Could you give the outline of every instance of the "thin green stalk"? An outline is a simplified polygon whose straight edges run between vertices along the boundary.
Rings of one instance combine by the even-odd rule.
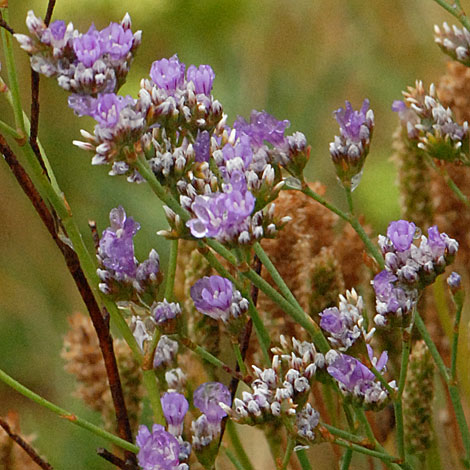
[[[20,140],[24,138],[24,136],[23,136],[10,126],[4,122],[0,120],[0,132],[1,132],[10,136],[16,140]]]
[[[466,468],[470,468],[470,434],[461,402],[459,389],[453,380],[426,328],[426,327],[421,317],[417,311],[415,314],[415,323],[433,358],[439,371],[444,379],[448,387],[449,393],[456,417],[457,422],[461,435],[465,451],[465,462]]]
[[[321,352],[326,353],[330,348],[327,341],[323,335],[319,326],[301,309],[293,305],[280,294],[266,281],[253,270],[250,269],[241,273],[248,279],[271,299],[276,303],[290,316],[306,330],[311,336],[315,345],[319,348]]]
[[[399,462],[397,458],[386,453],[373,450],[351,442],[343,440],[339,438],[333,440],[334,443],[340,446],[353,451],[374,457],[382,461],[387,462],[394,463]],[[397,468],[401,468],[398,466],[397,464]]]
[[[7,71],[9,83],[9,89],[11,90],[13,101],[13,108],[15,123],[20,134],[26,135],[22,107],[20,97],[19,87],[16,69],[16,64],[14,58],[11,35],[2,27],[0,33],[1,34],[5,55],[4,53],[5,64]],[[7,7],[2,10],[4,20],[9,23],[9,12]]]
[[[353,453],[352,449],[346,449],[342,457],[341,464],[341,470],[348,470],[351,462]]]
[[[83,428],[105,439],[119,447],[134,453],[138,452],[138,448],[137,446],[118,437],[81,418],[70,412],[56,405],[42,397],[18,382],[2,370],[0,368],[0,380],[27,398],[41,406],[51,411],[74,424]]]
[[[398,391],[394,402],[394,406],[396,425],[396,435],[397,447],[400,458],[406,462],[404,427],[402,398],[404,390],[410,354],[411,340],[411,336],[410,332],[404,329],[402,333],[403,334],[402,345],[402,352],[400,374],[398,386]]]
[[[452,382],[456,381],[457,356],[459,337],[459,325],[460,323],[463,305],[463,291],[458,291],[453,297],[454,302],[456,307],[455,320],[454,319],[453,334],[452,346],[451,355],[451,362],[450,375]]]
[[[289,436],[288,439],[287,445],[284,456],[281,466],[281,470],[286,470],[287,467],[289,463],[293,450],[295,446],[296,442],[295,438],[293,436]]]
[[[302,190],[303,193],[315,200],[347,222],[351,225],[363,242],[366,248],[376,261],[381,269],[384,269],[384,260],[379,250],[372,242],[355,216],[349,215],[328,202],[321,196],[316,193],[305,184],[304,183]]]
[[[353,216],[354,212],[351,188],[347,187],[344,187],[349,211],[351,216]]]
[[[237,362],[241,374],[246,375],[247,373],[247,369],[245,364],[241,353],[240,346],[238,343],[232,343],[233,348],[234,352]]]
[[[448,3],[444,0],[433,0],[438,4],[456,18],[457,18],[466,29],[470,31],[470,22],[464,13],[458,2],[454,0],[452,5]]]
[[[340,438],[347,440],[354,443],[360,444],[364,442],[365,438],[344,430],[331,425],[325,423],[321,423],[321,426],[325,428],[329,433]]]
[[[237,470],[245,470],[245,468],[232,452],[227,448],[224,446],[222,447],[228,458]]]
[[[170,254],[169,259],[166,276],[164,295],[165,299],[170,302],[173,300],[174,292],[174,285],[176,269],[177,264],[178,248],[178,239],[170,241]]]
[[[255,252],[275,283],[278,287],[282,295],[288,300],[295,306],[300,309],[303,310],[302,308],[282,277],[279,273],[267,254],[262,247],[258,241],[253,246]]]
[[[299,449],[299,450],[295,452],[302,469],[303,470],[312,470],[312,468],[305,449]]]
[[[372,429],[363,409],[361,408],[354,408],[355,414],[362,426],[370,443],[376,445],[376,447],[378,443],[376,439]]]
[[[143,382],[148,394],[149,399],[153,413],[155,423],[160,424],[164,426],[166,425],[166,421],[164,417],[160,397],[161,393],[159,384],[157,378],[153,369],[149,370],[143,370]]]
[[[230,438],[233,447],[243,470],[255,470],[249,458],[244,449],[239,437],[235,424],[229,419],[226,424],[226,429]]]

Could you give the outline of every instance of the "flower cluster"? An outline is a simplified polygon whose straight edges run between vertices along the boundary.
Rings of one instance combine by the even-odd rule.
[[[47,27],[42,19],[35,16],[33,11],[29,11],[25,21],[31,36],[20,34],[15,35],[21,46],[31,57],[31,66],[33,70],[49,77],[56,77],[59,85],[66,90],[77,95],[71,100],[76,101],[89,96],[95,96],[100,93],[111,93],[119,89],[125,80],[134,55],[141,42],[141,31],[132,34],[130,16],[126,14],[120,24],[114,23],[99,31],[92,25],[86,33],[79,33],[70,22],[67,26],[64,21],[56,20]]]
[[[110,220],[111,226],[104,230],[100,240],[97,256],[101,266],[97,271],[101,281],[99,287],[101,291],[117,300],[129,300],[136,299],[138,295],[143,296],[148,295],[153,299],[162,278],[160,271],[159,257],[157,252],[152,249],[147,260],[139,263],[134,255],[134,248],[133,237],[141,227],[132,218],[127,216],[123,207],[120,206],[110,211]]]
[[[451,27],[444,21],[442,29],[437,25],[434,26],[435,37],[435,41],[443,51],[451,57],[467,66],[470,66],[470,32],[464,27],[461,29],[454,25]]]
[[[334,142],[330,143],[330,152],[336,171],[339,180],[344,186],[353,190],[357,187],[361,178],[365,159],[369,151],[370,142],[374,126],[374,116],[373,112],[369,107],[369,100],[365,99],[360,110],[356,111],[353,109],[351,103],[347,101],[345,108],[340,108],[334,112],[335,117],[340,127],[340,136],[335,136]]]
[[[452,111],[441,104],[437,96],[435,87],[432,83],[427,93],[421,81],[417,81],[415,88],[409,87],[407,92],[403,92],[404,101],[395,101],[392,106],[392,110],[398,113],[402,126],[406,131],[409,140],[415,143],[417,147],[425,151],[434,158],[451,161],[468,161],[469,147],[468,122],[465,122],[461,125],[456,122]]]
[[[384,387],[376,378],[373,372],[359,360],[351,356],[344,354],[332,349],[325,355],[325,359],[328,366],[327,370],[330,375],[338,381],[341,390],[344,395],[359,405],[367,408],[378,409],[384,406],[390,397]],[[374,356],[371,346],[367,345],[369,360],[379,372],[384,371],[389,356],[385,350],[378,360]],[[392,381],[387,384],[393,389],[397,389],[395,381]]]
[[[440,233],[436,225],[428,228],[428,237],[421,235],[419,246],[413,243],[416,233],[415,223],[401,220],[389,223],[386,236],[379,235],[379,244],[385,259],[385,269],[376,275],[372,282],[376,296],[376,306],[377,314],[374,319],[375,323],[380,326],[387,324],[388,318],[396,318],[404,324],[409,316],[417,301],[419,292],[435,280],[453,260],[458,249],[458,242],[444,233]]]
[[[242,398],[235,398],[233,410],[227,410],[233,419],[240,423],[253,424],[262,423],[282,418],[290,419],[297,425],[299,436],[311,440],[315,439],[314,428],[318,425],[319,415],[309,404],[304,405],[309,393],[316,370],[325,366],[325,359],[323,355],[317,352],[313,343],[299,341],[293,337],[291,345],[284,336],[280,337],[281,346],[273,349],[274,355],[271,368],[261,369],[254,365],[253,367],[256,378],[251,384],[252,392],[242,392]]]
[[[214,275],[215,276],[205,277],[197,281],[191,288],[190,294],[196,308],[200,312],[216,320],[221,320],[225,323],[233,319],[237,319],[248,310],[249,305],[248,300],[242,297],[239,291],[235,289],[231,281],[220,276]]]
[[[319,314],[321,318],[320,323],[321,328],[328,332],[330,336],[328,339],[333,348],[343,351],[348,350],[361,336],[368,342],[375,331],[373,328],[368,334],[365,330],[363,326],[364,319],[363,314],[364,303],[362,297],[358,295],[354,289],[350,291],[346,291],[346,296],[340,295],[339,308],[335,307],[328,308]]]

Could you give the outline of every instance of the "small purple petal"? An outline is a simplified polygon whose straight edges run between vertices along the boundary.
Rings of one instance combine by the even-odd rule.
[[[231,406],[231,396],[230,392],[226,386],[218,382],[208,382],[199,386],[195,391],[193,397],[194,405],[203,413],[207,416],[208,423],[218,424],[227,414],[219,405],[220,401],[228,406]]]
[[[390,223],[387,230],[387,236],[391,241],[397,251],[401,252],[405,251],[409,249],[412,243],[416,230],[416,226],[413,222],[409,222],[405,220],[398,220]]]

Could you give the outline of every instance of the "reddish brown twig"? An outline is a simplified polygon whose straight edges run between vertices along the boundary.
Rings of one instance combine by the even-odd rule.
[[[0,27],[4,28],[7,31],[12,34],[16,33],[14,31],[3,18],[0,13]]]
[[[67,266],[72,276],[90,315],[99,340],[100,348],[102,352],[113,402],[116,413],[118,432],[120,437],[128,441],[133,442],[132,434],[129,422],[116,360],[114,352],[112,338],[109,331],[109,327],[102,313],[80,265],[79,259],[73,249],[63,242],[59,236],[59,230],[66,232],[62,228],[58,228],[53,215],[39,194],[33,183],[2,135],[0,135],[0,151],[3,155],[6,162],[23,190],[28,197],[64,257]],[[126,451],[126,458],[135,461],[135,454]]]
[[[57,0],[49,0],[47,9],[46,14],[44,19],[44,23],[48,26],[51,20],[53,11],[56,1]]]
[[[19,445],[38,466],[45,470],[53,470],[52,466],[42,458],[39,455],[30,444],[29,444],[18,434],[14,433],[11,429],[9,424],[0,416],[0,425],[5,431],[11,439]]]
[[[126,470],[138,470],[138,466],[131,462],[122,460],[122,459],[108,451],[107,449],[103,448],[97,448],[97,455],[98,455],[112,464],[121,469]]]

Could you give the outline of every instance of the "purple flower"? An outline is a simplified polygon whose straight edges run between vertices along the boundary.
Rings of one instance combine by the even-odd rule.
[[[165,299],[161,302],[157,302],[152,305],[152,315],[158,325],[166,322],[171,319],[175,318],[177,315],[181,314],[181,308],[178,303],[170,303]]]
[[[176,392],[167,392],[162,396],[161,401],[164,416],[168,424],[170,433],[176,436],[182,435],[183,425],[184,418],[188,410],[189,406],[188,402],[184,396]]]
[[[222,150],[223,157],[225,162],[227,162],[236,158],[240,158],[243,162],[244,168],[247,168],[253,159],[253,152],[250,143],[250,137],[245,134],[241,134],[233,147],[230,143],[225,144]]]
[[[389,299],[392,293],[393,287],[393,283],[398,279],[395,275],[389,271],[383,270],[375,276],[372,283],[377,297],[383,300]]]
[[[447,283],[451,289],[453,291],[459,289],[461,285],[461,277],[458,273],[454,272],[453,271],[447,279]]]
[[[227,387],[221,383],[217,382],[208,382],[201,385],[194,391],[193,400],[194,404],[200,411],[206,415],[209,423],[215,425],[219,425],[222,419],[228,414],[219,406],[219,401],[231,407],[231,394]]]
[[[186,74],[186,78],[188,82],[193,82],[195,89],[196,94],[204,94],[208,96],[210,95],[215,74],[212,68],[208,65],[200,65],[198,68],[194,65],[190,65],[187,70]]]
[[[337,307],[336,307],[326,309],[320,314],[321,318],[320,323],[321,328],[333,334],[339,334],[343,331],[346,326],[340,312]]]
[[[249,136],[252,144],[259,147],[263,145],[265,140],[273,145],[278,146],[283,144],[285,140],[284,131],[291,123],[287,120],[279,121],[265,111],[258,112],[260,111],[252,110],[250,117],[250,123],[247,123],[243,117],[238,117],[233,126],[236,130]]]
[[[392,111],[400,113],[401,112],[406,111],[407,107],[404,101],[400,100],[394,100],[391,107]]]
[[[405,220],[398,220],[390,223],[387,230],[387,236],[390,240],[397,251],[401,252],[405,251],[409,249],[412,243],[416,230],[416,226],[413,222],[409,222]]]
[[[95,62],[102,56],[102,48],[100,34],[92,23],[87,33],[81,35],[73,39],[73,48],[78,60],[86,66],[84,67],[92,67]]]
[[[49,29],[51,33],[53,38],[57,41],[59,41],[63,39],[66,31],[66,25],[64,21],[60,20],[56,20],[49,25]]]
[[[125,58],[131,49],[133,44],[133,35],[131,29],[125,29],[120,24],[111,22],[109,26],[100,31],[100,39],[102,43],[102,48],[103,54],[108,53],[113,60],[119,60]]]
[[[114,93],[102,94],[95,100],[94,105],[87,113],[95,119],[101,127],[112,128],[116,126],[120,118],[120,112],[127,106],[134,103],[134,101],[132,97],[128,95],[124,97],[117,95]]]
[[[133,237],[140,228],[140,225],[134,221],[133,217],[128,218],[122,206],[111,210],[110,215],[110,220],[111,226],[104,231],[100,240],[98,253],[105,267],[119,275],[126,275],[130,277],[134,277],[136,272],[136,262],[134,256],[134,250]]]
[[[190,293],[195,305],[196,309],[202,313],[216,319],[228,319],[232,302],[233,288],[231,281],[220,276],[215,275],[208,277],[204,277],[196,282],[191,288]]]
[[[255,197],[248,191],[242,192],[234,189],[229,193],[215,193],[210,196],[197,196],[191,206],[192,211],[195,217],[187,222],[186,224],[190,229],[192,235],[196,238],[212,237],[222,241],[236,237],[245,229],[248,223],[248,218],[252,212],[255,206]]]
[[[195,162],[208,162],[210,158],[210,142],[211,138],[208,131],[198,131],[196,139],[194,144],[195,156]]]
[[[439,258],[442,256],[444,256],[446,247],[445,239],[440,233],[436,225],[435,225],[428,228],[428,243],[434,258]]]
[[[345,108],[340,108],[334,112],[335,117],[340,127],[341,134],[346,138],[352,141],[358,142],[362,140],[364,136],[362,135],[367,131],[368,134],[367,126],[363,127],[366,123],[367,113],[370,104],[368,99],[365,99],[360,111],[355,111],[352,107],[351,103],[347,100]]]
[[[152,434],[146,426],[140,426],[136,440],[139,450],[137,457],[139,465],[145,470],[176,470],[179,465],[179,461],[180,445],[175,437],[164,429],[164,427],[158,424],[154,424],[152,428]]]
[[[154,62],[151,67],[150,74],[153,81],[157,86],[170,92],[174,92],[179,87],[183,85],[184,81],[185,65],[179,61],[176,54],[169,59],[165,58]]]

